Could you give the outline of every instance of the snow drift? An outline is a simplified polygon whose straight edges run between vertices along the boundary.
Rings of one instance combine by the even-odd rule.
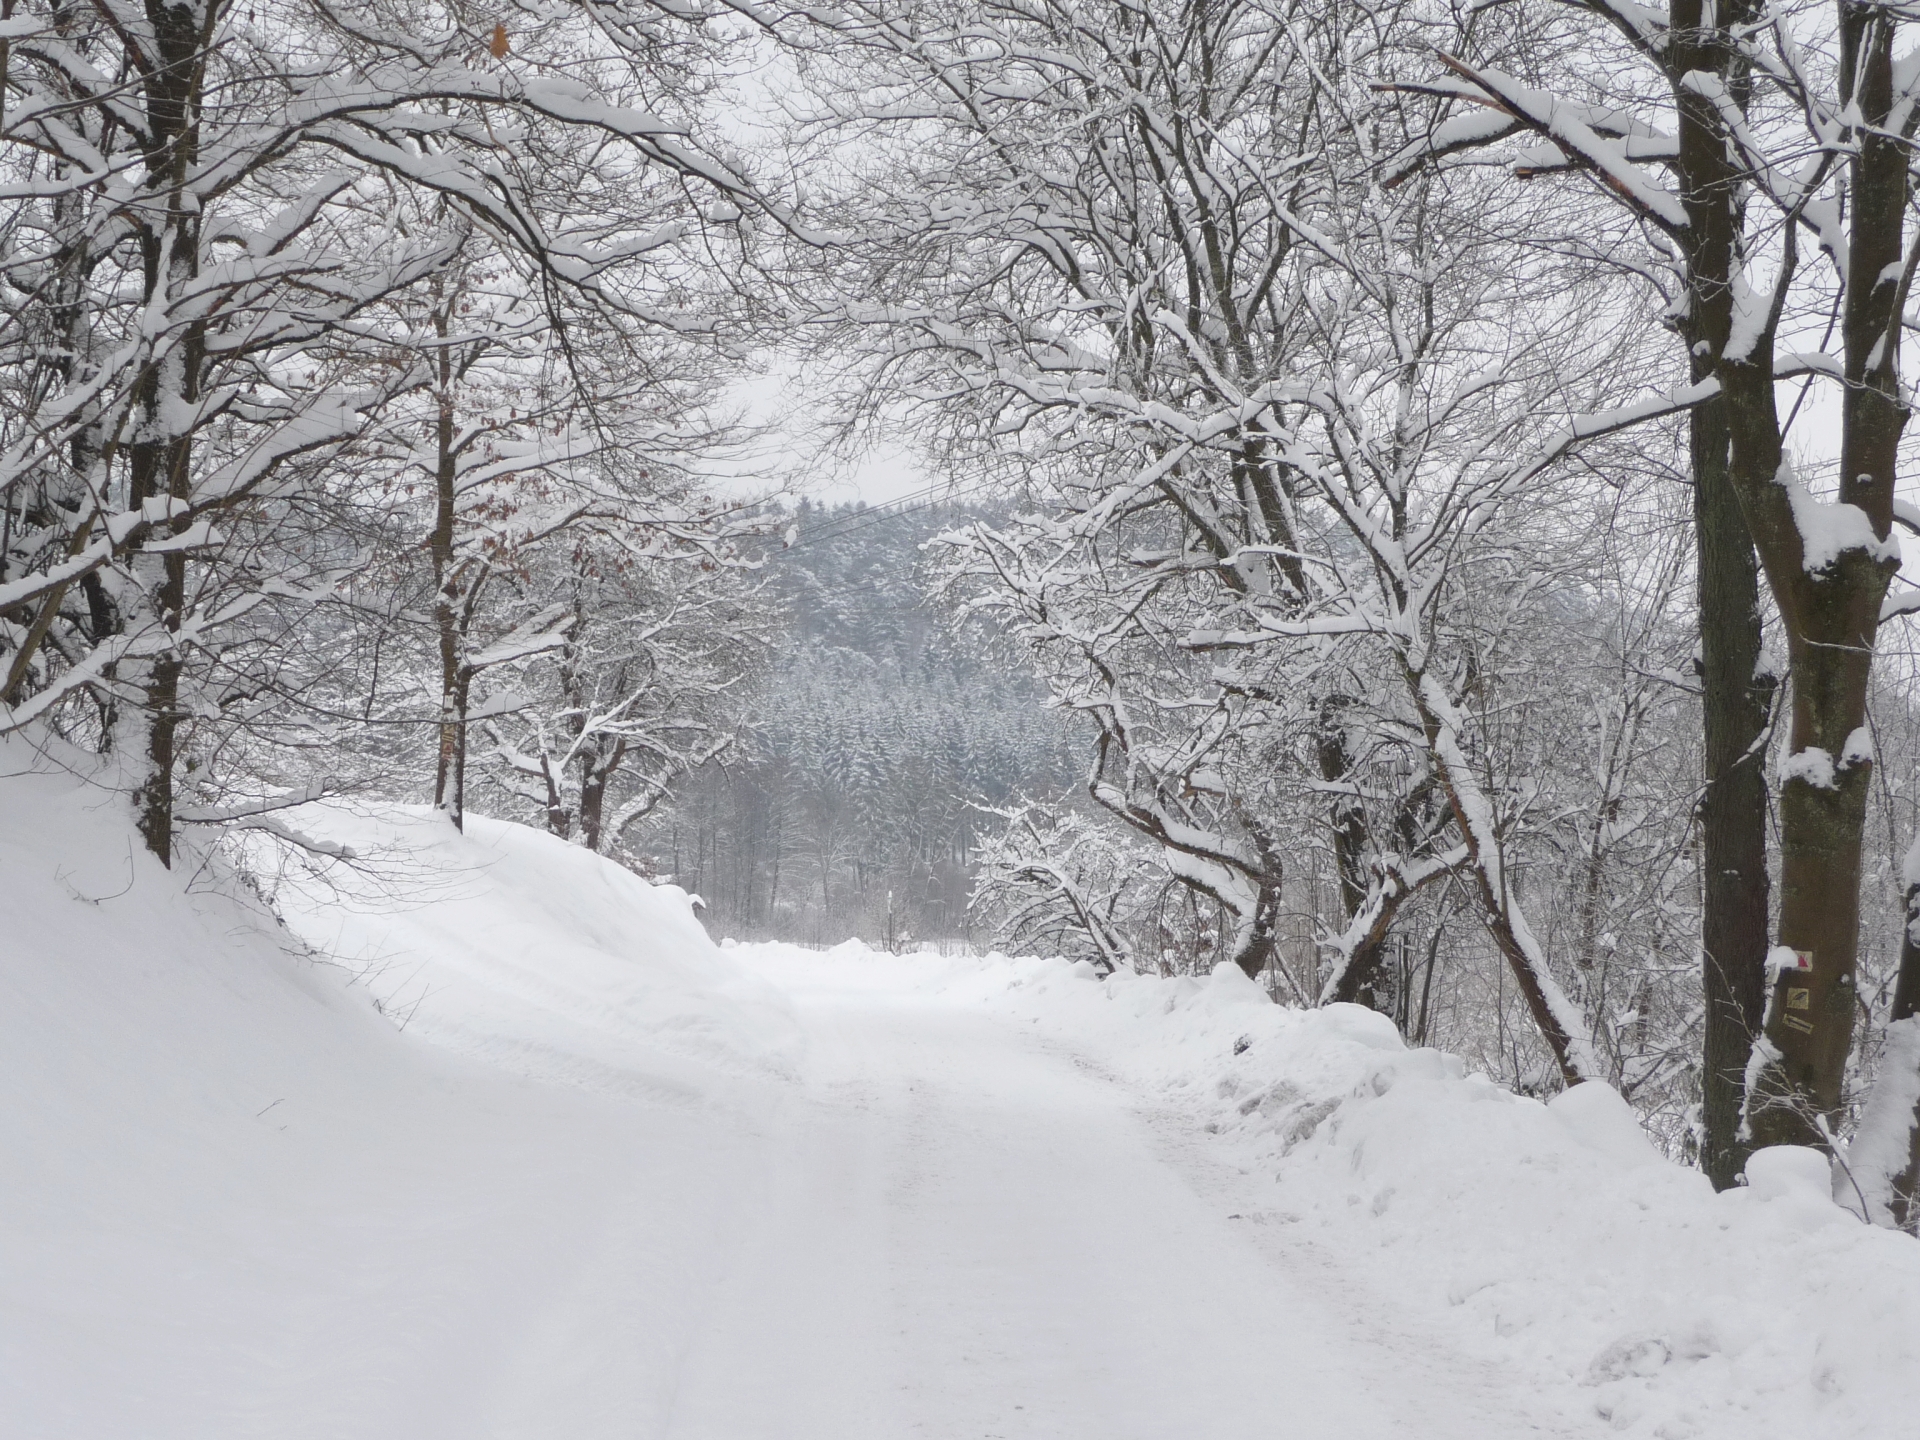
[[[287,825],[327,849],[348,852],[350,859],[316,861],[307,854],[256,847],[255,862],[280,913],[296,936],[356,974],[385,1012],[422,1037],[499,1066],[535,1076],[639,1095],[685,1099],[710,1091],[713,1073],[747,1077],[788,1075],[798,1036],[784,999],[723,956],[694,916],[691,897],[677,887],[653,885],[598,855],[528,827],[469,814],[464,833],[423,807],[312,804],[291,812]]]
[[[925,1007],[983,1012],[1131,1088],[1172,1135],[1197,1136],[1254,1199],[1232,1215],[1379,1331],[1415,1386],[1437,1361],[1485,1369],[1471,1384],[1529,1386],[1569,1433],[1739,1440],[1905,1437],[1920,1406],[1920,1245],[1862,1225],[1833,1201],[1819,1156],[1787,1149],[1757,1156],[1746,1188],[1723,1196],[1651,1150],[1621,1098],[1592,1084],[1544,1104],[1507,1093],[1440,1052],[1407,1049],[1387,1021],[1357,1007],[1285,1010],[1228,966],[1208,980],[1113,977],[1059,961],[882,956],[852,942],[829,953],[708,943],[685,898],[530,829],[475,819],[464,836],[421,810],[308,806],[283,822],[353,860],[285,863],[267,886],[299,940],[224,877],[161,870],[137,847],[117,796],[14,747],[0,753],[0,1135],[0,1435],[60,1437],[592,1437],[669,1434],[686,1358],[749,1233],[782,1193],[779,1116],[799,1114],[808,1062],[782,978],[911,989]],[[1096,1228],[1122,1264],[1130,1246],[1181,1242],[1129,1231],[1125,1193],[1103,1214],[1062,1220]]]

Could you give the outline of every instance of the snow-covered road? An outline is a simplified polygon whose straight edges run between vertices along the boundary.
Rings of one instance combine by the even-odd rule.
[[[1920,1248],[1836,1206],[1821,1156],[1763,1151],[1745,1188],[1722,1195],[1655,1152],[1623,1099],[1595,1084],[1542,1101],[1514,1095],[1355,1006],[1284,1009],[1228,964],[1209,977],[1097,976],[1064,960],[893,956],[849,942],[824,955],[784,945],[715,946],[688,899],[551,836],[474,816],[463,834],[423,809],[308,809],[300,823],[369,859],[361,867],[280,874],[278,903],[305,953],[247,896],[193,888],[141,858],[86,783],[62,772],[16,776],[0,812],[0,1440],[1300,1440],[1627,1436],[1627,1440],[1906,1440],[1920,1387]]]
[[[807,1037],[804,1090],[786,1099],[775,1122],[765,1190],[746,1205],[738,1255],[695,1336],[670,1407],[671,1440],[1189,1440],[1508,1436],[1549,1433],[1492,1374],[1433,1354],[1329,1273],[1326,1258],[1289,1241],[1282,1219],[1235,1198],[1237,1173],[1118,1083],[1031,1035],[864,967],[765,946],[755,967],[791,996]]]

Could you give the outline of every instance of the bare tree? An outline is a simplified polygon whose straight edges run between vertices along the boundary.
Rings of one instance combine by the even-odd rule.
[[[344,11],[316,0],[244,8],[223,0],[165,5],[31,4],[10,13],[3,159],[13,197],[5,272],[15,298],[4,319],[12,386],[0,443],[0,494],[5,497],[6,730],[74,712],[68,701],[96,697],[95,740],[122,756],[148,848],[170,861],[181,729],[234,703],[207,668],[238,624],[272,598],[323,592],[336,555],[316,557],[307,575],[269,575],[228,562],[234,535],[333,476],[395,399],[437,379],[362,329],[379,306],[445,278],[475,233],[514,259],[552,314],[560,295],[639,324],[675,325],[684,236],[726,232],[751,196],[741,179],[688,142],[674,67],[710,44],[690,17],[608,6],[514,7],[478,26],[377,4]]]
[[[1374,15],[1363,54],[1333,17],[1283,13],[1255,3],[1193,9],[1051,3],[1000,13],[993,26],[945,29],[938,13],[841,21],[875,67],[835,103],[888,151],[901,219],[841,271],[839,314],[881,336],[882,369],[905,394],[924,398],[955,453],[1013,452],[1042,510],[1016,525],[954,537],[958,582],[1031,643],[1061,703],[1091,717],[1100,735],[1089,795],[1159,848],[1164,865],[1231,916],[1223,952],[1257,969],[1270,954],[1283,889],[1277,791],[1356,799],[1355,752],[1398,749],[1404,786],[1364,844],[1342,802],[1346,926],[1335,928],[1336,994],[1409,894],[1459,868],[1567,1081],[1603,1070],[1528,921],[1504,858],[1528,807],[1498,793],[1481,705],[1495,683],[1452,609],[1473,586],[1513,592],[1510,625],[1545,582],[1525,551],[1542,540],[1517,519],[1564,456],[1627,418],[1581,412],[1644,380],[1638,340],[1599,268],[1572,291],[1498,238],[1529,222],[1487,186],[1380,188],[1378,177],[1428,113],[1367,90],[1366,65],[1403,59],[1421,33],[1415,16]],[[1302,774],[1298,751],[1357,669],[1367,677],[1373,734]],[[865,309],[854,297],[879,285],[912,290],[913,304]],[[1442,200],[1467,198],[1499,218],[1475,228]],[[1396,816],[1422,814],[1423,794],[1440,802],[1403,838]],[[1647,400],[1641,408],[1671,414],[1685,401]]]
[[[529,576],[533,592],[568,608],[562,643],[519,665],[518,683],[526,687],[513,712],[485,724],[504,780],[520,801],[536,806],[550,831],[597,851],[619,850],[629,831],[668,798],[680,778],[728,753],[737,739],[730,695],[768,641],[766,618],[734,559],[725,531],[745,529],[689,504],[677,544],[666,539],[657,502],[643,518],[631,517],[613,535],[651,541],[651,548],[617,544],[602,532],[573,536]]]
[[[1761,911],[1751,777],[1736,779],[1765,710],[1767,676],[1750,662],[1758,649],[1758,618],[1712,602],[1742,588],[1743,547],[1717,502],[1723,423],[1726,476],[1782,619],[1791,670],[1789,730],[1780,794],[1781,895],[1764,1028],[1745,1073],[1746,1123],[1753,1142],[1825,1144],[1839,1118],[1854,1024],[1863,824],[1873,758],[1865,712],[1876,637],[1899,552],[1891,536],[1898,446],[1908,410],[1897,367],[1915,251],[1906,246],[1915,91],[1894,57],[1901,13],[1842,1],[1826,34],[1809,15],[1678,6],[1670,18],[1598,3],[1586,11],[1622,57],[1661,80],[1660,102],[1635,97],[1634,82],[1598,67],[1579,73],[1593,99],[1570,100],[1491,66],[1447,57],[1451,77],[1434,87],[1483,107],[1442,143],[1414,147],[1422,155],[1514,134],[1528,137],[1517,161],[1530,176],[1559,170],[1593,177],[1647,230],[1680,282],[1672,313],[1689,344],[1700,513],[1708,695],[1709,836],[1725,840],[1724,858],[1745,880],[1709,898],[1709,1170],[1729,1184],[1742,1152],[1730,1121],[1731,1064],[1757,1023],[1752,924]],[[1843,421],[1834,500],[1819,499],[1788,464],[1776,387],[1794,371],[1839,380]],[[1782,333],[1819,327],[1838,338],[1838,353],[1790,354]],[[1809,265],[1801,256],[1804,235],[1825,258]]]

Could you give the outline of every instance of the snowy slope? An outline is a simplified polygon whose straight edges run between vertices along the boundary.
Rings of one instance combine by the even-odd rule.
[[[832,953],[835,963],[893,973],[913,969],[921,985],[1045,1037],[1218,1136],[1217,1151],[1247,1173],[1238,1193],[1247,1220],[1284,1253],[1318,1255],[1346,1296],[1387,1330],[1405,1322],[1432,1327],[1463,1355],[1517,1369],[1568,1417],[1633,1436],[1905,1440],[1920,1429],[1920,1243],[1863,1225],[1831,1200],[1824,1158],[1795,1148],[1763,1152],[1750,1168],[1751,1186],[1717,1197],[1700,1174],[1665,1161],[1647,1143],[1625,1102],[1603,1085],[1582,1086],[1545,1104],[1503,1091],[1441,1052],[1408,1049],[1386,1019],[1353,1005],[1306,1012],[1275,1006],[1232,965],[1204,981],[1133,976],[1097,980],[1090,966],[1038,960],[963,962],[877,955],[852,942]],[[769,947],[740,947],[768,973],[818,964]]]
[[[351,970],[406,1031],[505,1068],[618,1093],[685,1099],[712,1091],[714,1073],[748,1077],[788,1076],[798,1039],[783,998],[725,958],[694,916],[689,896],[675,887],[656,887],[589,851],[520,825],[469,815],[463,834],[423,807],[314,805],[292,811],[287,824],[304,834],[352,853],[352,861],[313,863],[297,854],[257,857],[274,903],[297,936]]]
[[[688,1331],[726,1260],[737,1197],[763,1184],[761,1148],[731,1119],[782,1012],[763,997],[736,1008],[723,995],[739,974],[676,916],[685,906],[582,871],[597,865],[488,831],[492,866],[470,878],[441,938],[458,941],[459,913],[493,931],[490,965],[538,930],[565,977],[564,996],[528,1006],[518,1049],[504,992],[479,990],[463,1012],[452,987],[421,1005],[413,1025],[546,1070],[590,1002],[613,1018],[592,1056],[616,1095],[641,1076],[650,1104],[538,1083],[401,1035],[344,969],[307,958],[259,909],[221,898],[206,878],[164,872],[138,849],[118,799],[10,747],[0,757],[0,1057],[0,1435],[9,1440],[257,1437],[586,1437],[659,1433]],[[561,882],[595,895],[589,919],[549,892]],[[394,931],[418,939],[433,928],[419,913]],[[629,904],[625,939],[608,935]],[[651,1045],[676,1028],[694,1039]]]

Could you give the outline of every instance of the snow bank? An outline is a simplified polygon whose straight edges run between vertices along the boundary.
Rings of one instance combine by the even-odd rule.
[[[665,1427],[688,1323],[729,1264],[743,1218],[736,1197],[764,1184],[762,1148],[732,1118],[755,1085],[726,1071],[765,1068],[782,1043],[780,1016],[755,990],[729,1011],[739,978],[669,896],[636,891],[592,861],[483,823],[468,849],[431,840],[417,868],[442,878],[446,915],[425,904],[371,917],[341,898],[341,928],[412,962],[435,986],[403,1036],[344,969],[316,960],[230,884],[188,864],[169,874],[140,849],[121,798],[13,744],[0,743],[0,1301],[0,1434],[44,1440],[407,1437],[411,1440],[657,1434]],[[548,1068],[597,1005],[629,1043],[594,1050],[599,1075],[705,1088],[697,1103],[649,1104],[528,1080],[415,1041],[416,1027],[528,1070]],[[504,991],[449,979],[506,962],[517,940],[532,936],[526,968],[547,954],[561,976],[516,1040]],[[413,822],[397,816],[362,827],[404,838]],[[595,897],[575,906],[562,886]]]
[[[385,1012],[413,1034],[491,1063],[545,1079],[662,1098],[690,1099],[710,1089],[712,1076],[790,1075],[799,1035],[784,998],[726,958],[700,925],[684,890],[651,885],[609,860],[530,827],[469,815],[464,834],[424,807],[313,804],[291,811],[290,826],[325,845],[351,850],[351,863],[279,853],[269,879],[270,895],[291,930],[309,945],[355,972]],[[255,855],[265,869],[269,853],[262,842]]]
[[[1832,1201],[1823,1157],[1787,1147],[1755,1156],[1746,1188],[1716,1196],[1702,1175],[1664,1160],[1645,1139],[1628,1105],[1607,1086],[1586,1084],[1545,1104],[1509,1093],[1440,1051],[1408,1049],[1387,1019],[1354,1005],[1304,1011],[1277,1006],[1230,964],[1206,980],[1121,976],[1099,981],[1089,966],[1038,960],[939,961],[876,955],[870,963],[924,967],[927,983],[1066,1044],[1224,1138],[1236,1163],[1272,1179],[1272,1217],[1336,1256],[1340,1272],[1370,1288],[1384,1318],[1412,1310],[1448,1330],[1463,1351],[1516,1367],[1559,1394],[1570,1419],[1599,1419],[1624,1435],[1659,1437],[1906,1437],[1920,1411],[1920,1243],[1862,1224]]]

